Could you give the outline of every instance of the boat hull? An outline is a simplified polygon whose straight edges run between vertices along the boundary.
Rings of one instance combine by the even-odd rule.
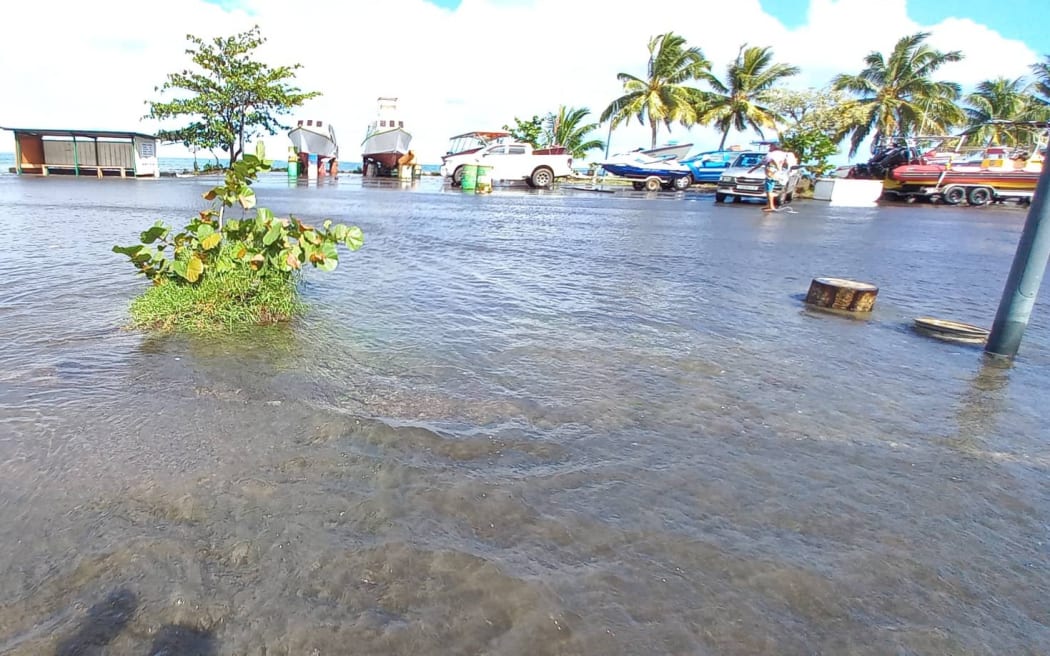
[[[411,134],[400,128],[378,132],[369,135],[362,143],[362,159],[371,160],[378,162],[387,168],[396,168],[398,159],[409,151],[412,138]]]
[[[692,149],[693,143],[681,144],[669,145],[642,151],[643,154],[660,159],[682,159],[686,157]]]
[[[681,165],[669,166],[655,166],[647,167],[624,164],[605,163],[601,165],[607,172],[621,177],[642,179],[654,176],[662,178],[678,177],[690,174],[689,169]]]
[[[337,145],[330,135],[320,133],[305,127],[298,127],[291,130],[288,136],[297,152],[317,155],[325,157],[335,157],[339,154]]]
[[[984,186],[1005,190],[1034,191],[1041,172],[1024,170],[1000,171],[986,169],[968,170],[957,168],[946,170],[944,166],[932,165],[906,165],[895,168],[891,173],[891,178],[902,185],[926,187],[945,187],[951,185]]]

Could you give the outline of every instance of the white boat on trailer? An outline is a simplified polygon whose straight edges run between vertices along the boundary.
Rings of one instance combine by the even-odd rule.
[[[391,174],[397,170],[398,160],[409,151],[412,136],[404,127],[404,122],[398,111],[397,97],[379,97],[378,102],[378,109],[376,118],[369,126],[362,144],[363,171],[366,177],[386,176]]]

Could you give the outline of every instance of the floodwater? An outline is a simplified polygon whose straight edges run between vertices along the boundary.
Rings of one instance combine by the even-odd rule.
[[[289,188],[277,177],[259,183],[260,204],[316,221],[327,217],[362,226],[367,244],[330,274],[310,272],[303,289],[310,312],[291,326],[261,329],[251,337],[186,338],[125,331],[128,302],[145,284],[110,246],[129,243],[155,219],[182,220],[204,207],[204,180],[105,181],[0,177],[0,554],[0,654],[306,654],[740,654],[1050,654],[1050,459],[1047,448],[1050,384],[1050,306],[1041,299],[1013,367],[985,360],[979,347],[941,342],[912,332],[912,318],[925,315],[990,326],[1026,213],[1020,208],[893,207],[840,210],[818,202],[796,202],[797,214],[764,215],[755,205],[715,205],[710,195],[497,192],[489,196],[464,196],[428,179],[409,190],[348,177],[316,187]],[[881,286],[874,314],[865,321],[807,311],[800,299],[816,276],[850,277]]]

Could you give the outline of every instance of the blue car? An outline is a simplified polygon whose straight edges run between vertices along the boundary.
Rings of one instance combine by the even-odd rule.
[[[694,183],[717,183],[722,173],[738,155],[740,151],[720,150],[722,151],[711,151],[698,154],[681,162],[690,169]]]

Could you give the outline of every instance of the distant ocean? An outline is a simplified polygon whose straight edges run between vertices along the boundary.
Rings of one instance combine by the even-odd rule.
[[[193,158],[179,157],[159,157],[160,170],[165,173],[173,173],[193,170]],[[8,174],[10,169],[15,166],[14,153],[0,153],[0,175]],[[340,161],[339,168],[341,172],[351,172],[361,167],[360,161]],[[437,173],[441,169],[439,164],[422,165],[423,171],[427,173]],[[210,158],[197,158],[198,165],[203,168],[208,163],[214,164],[215,160]],[[277,167],[284,168],[285,164],[281,162],[274,162]],[[225,161],[220,159],[220,163]]]

